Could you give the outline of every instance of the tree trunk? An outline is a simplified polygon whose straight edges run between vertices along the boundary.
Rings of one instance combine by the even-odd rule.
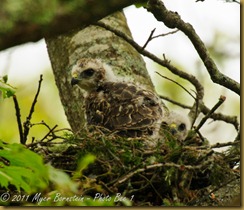
[[[148,88],[153,90],[153,86],[149,76],[144,62],[139,53],[135,51],[135,49],[122,39],[110,32],[98,26],[87,26],[85,29],[56,37],[51,39],[46,39],[47,46],[49,55],[52,65],[53,72],[55,77],[56,84],[58,88],[61,100],[69,123],[74,133],[78,134],[83,127],[85,122],[82,94],[78,88],[72,88],[70,83],[71,77],[71,69],[78,59],[87,57],[92,58],[98,58],[110,65],[113,69],[114,73],[123,76],[128,77],[133,81],[142,84]],[[122,12],[117,12],[101,20],[102,21],[126,34],[127,36],[131,37],[131,33],[128,27],[125,16]]]

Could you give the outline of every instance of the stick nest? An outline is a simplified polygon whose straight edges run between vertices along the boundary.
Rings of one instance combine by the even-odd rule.
[[[168,136],[164,136],[164,143],[160,143],[154,148],[146,148],[145,143],[151,139],[143,138],[133,139],[120,137],[115,134],[108,134],[93,126],[89,131],[85,130],[79,134],[79,139],[72,135],[68,137],[65,141],[46,146],[31,148],[42,153],[46,162],[50,162],[54,167],[62,169],[71,174],[75,172],[77,167],[78,161],[87,154],[92,154],[96,156],[96,161],[83,171],[79,181],[87,184],[83,184],[83,195],[93,196],[98,192],[104,195],[115,195],[119,193],[125,197],[132,200],[134,206],[158,206],[179,205],[202,206],[216,206],[223,205],[225,195],[215,195],[219,189],[225,187],[232,182],[235,187],[239,185],[239,173],[232,169],[226,158],[226,154],[216,152],[208,145],[203,142],[199,143],[199,139],[196,135],[190,137],[188,143],[184,143],[184,145],[173,138]],[[231,199],[232,195],[227,198]]]

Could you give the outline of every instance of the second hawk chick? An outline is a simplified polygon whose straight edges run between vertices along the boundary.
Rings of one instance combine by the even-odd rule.
[[[190,124],[191,126],[190,120],[187,116],[171,111],[168,116],[163,119],[162,124],[163,131],[164,129],[168,130],[171,135],[176,139],[181,142],[183,142],[186,138],[190,129]]]

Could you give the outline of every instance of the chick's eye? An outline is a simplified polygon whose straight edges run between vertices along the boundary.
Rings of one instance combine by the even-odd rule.
[[[186,125],[183,123],[182,123],[178,126],[178,130],[181,131],[182,131],[186,129]]]
[[[161,128],[167,128],[168,124],[167,123],[163,121],[161,124]]]
[[[85,78],[93,76],[93,75],[95,72],[95,70],[91,68],[90,68],[88,69],[87,69],[81,73],[82,75],[81,76]]]

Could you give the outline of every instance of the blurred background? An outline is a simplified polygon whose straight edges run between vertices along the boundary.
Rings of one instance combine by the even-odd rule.
[[[0,76],[8,75],[8,83],[15,87],[21,111],[22,123],[26,119],[38,86],[38,82],[41,74],[43,74],[43,81],[40,94],[38,100],[31,122],[36,123],[43,121],[51,127],[58,125],[58,128],[70,128],[68,123],[59,98],[59,94],[56,87],[44,39],[36,43],[29,43],[0,52]],[[212,57],[216,63],[220,71],[240,83],[240,5],[236,3],[227,3],[222,0],[207,0],[203,2],[195,2],[195,0],[164,0],[166,7],[171,10],[178,12],[183,20],[192,24],[196,31],[207,47]],[[151,52],[162,58],[163,54],[177,67],[196,76],[205,88],[204,102],[210,109],[216,104],[220,95],[227,96],[226,102],[216,111],[228,115],[235,115],[240,117],[240,97],[231,91],[216,84],[213,84],[206,70],[193,46],[185,35],[178,31],[177,33],[155,39],[150,42],[146,49]],[[153,29],[155,29],[154,35],[164,34],[172,31],[159,22],[149,13],[145,9],[132,6],[124,9],[134,40],[142,46],[146,41]],[[146,62],[150,75],[158,93],[179,102],[190,105],[194,102],[190,95],[173,83],[166,80],[155,73],[156,70],[163,75],[175,80],[189,90],[194,89],[192,85],[176,76],[172,74],[167,70],[157,65],[148,59],[144,58]],[[10,142],[19,142],[18,130],[13,100],[10,98],[4,100],[0,99],[0,139]],[[236,135],[236,132],[233,126],[222,122],[214,122],[208,121],[201,130],[202,134],[209,139],[211,143],[218,142],[233,141]],[[34,137],[39,140],[44,137],[49,130],[41,125],[35,125],[30,131],[29,138]],[[166,102],[168,108],[188,114],[188,110],[184,110],[170,103]]]

